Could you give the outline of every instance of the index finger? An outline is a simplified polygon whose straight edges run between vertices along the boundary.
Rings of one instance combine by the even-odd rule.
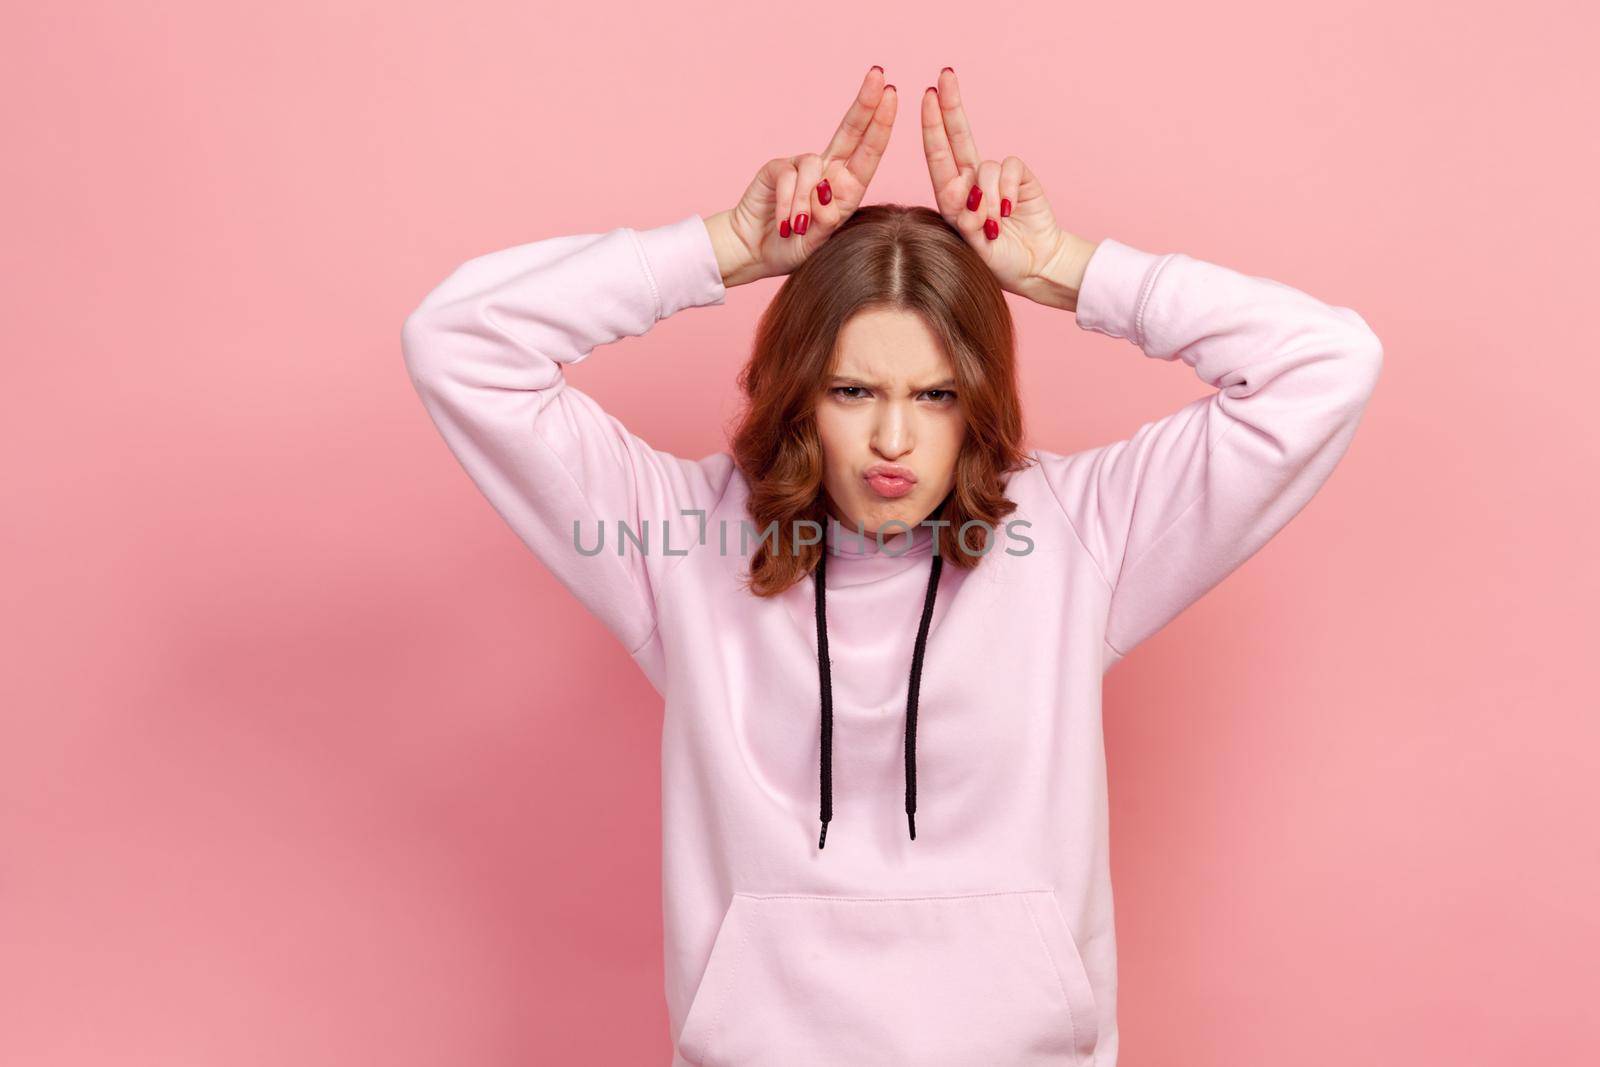
[[[953,69],[946,67],[940,72],[938,88],[938,103],[954,159],[962,169],[976,169],[982,161],[963,107],[958,82]]]
[[[822,155],[824,166],[833,159],[848,159],[871,129],[871,121],[884,94],[884,75],[881,68],[874,66],[868,72],[856,97]]]
[[[930,86],[923,94],[921,113],[921,123],[925,156],[936,195],[950,184],[960,172],[960,168],[952,152],[948,134],[941,116],[937,90]]]
[[[863,189],[870,184],[887,147],[897,109],[897,93],[890,86],[884,93],[861,140],[845,164],[847,171]]]

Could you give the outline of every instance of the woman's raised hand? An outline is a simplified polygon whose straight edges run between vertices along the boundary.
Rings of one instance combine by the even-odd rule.
[[[924,150],[938,210],[984,259],[1003,289],[1048,305],[1073,310],[1087,263],[1097,245],[1059,228],[1041,183],[1021,159],[1012,155],[999,162],[981,158],[964,109],[955,72],[946,66],[940,73],[937,86],[924,91],[921,108]]]
[[[897,96],[893,85],[885,85],[881,67],[870,68],[856,97],[824,152],[773,158],[760,169],[735,207],[704,219],[727,287],[791,272],[859,207],[885,151],[895,117]]]

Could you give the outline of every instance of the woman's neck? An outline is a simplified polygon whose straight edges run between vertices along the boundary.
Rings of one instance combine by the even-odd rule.
[[[865,556],[884,555],[894,557],[922,552],[931,542],[934,528],[921,523],[908,527],[897,521],[886,524],[876,530],[865,529],[864,524],[840,519],[830,514],[825,525],[827,543],[832,554],[847,556]]]

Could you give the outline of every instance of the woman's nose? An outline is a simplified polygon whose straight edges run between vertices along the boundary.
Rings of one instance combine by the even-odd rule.
[[[885,410],[875,426],[873,445],[878,452],[892,458],[902,455],[910,449],[912,441],[912,431],[909,418],[896,407],[891,405]]]

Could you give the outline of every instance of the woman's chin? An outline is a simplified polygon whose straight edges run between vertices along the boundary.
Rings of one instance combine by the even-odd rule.
[[[914,527],[926,517],[925,511],[914,503],[907,503],[913,500],[914,496],[894,501],[877,501],[869,502],[857,512],[860,524],[868,535],[876,536],[880,530],[885,537],[891,537]],[[855,528],[855,520],[845,524],[853,532]]]

